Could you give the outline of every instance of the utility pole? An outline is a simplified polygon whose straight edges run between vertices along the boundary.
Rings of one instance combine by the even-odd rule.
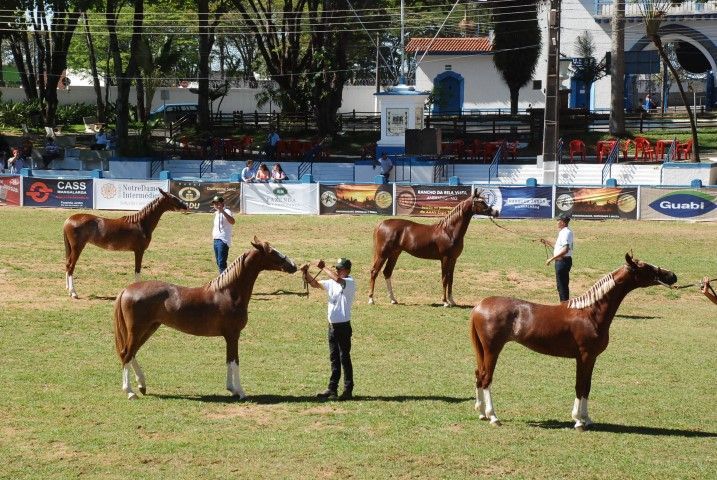
[[[560,18],[561,0],[550,0],[548,35],[548,58],[546,82],[546,97],[544,123],[543,150],[543,161],[555,162],[554,179],[553,183],[557,183],[559,159],[557,155],[557,147],[559,135],[559,101],[560,73],[559,69],[560,61]]]

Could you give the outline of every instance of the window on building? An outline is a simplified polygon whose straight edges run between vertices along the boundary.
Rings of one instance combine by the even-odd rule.
[[[452,69],[452,65],[448,65],[450,64],[446,65],[445,66],[445,70],[447,71],[451,71]]]
[[[542,88],[542,80],[533,80],[533,90],[541,90]]]

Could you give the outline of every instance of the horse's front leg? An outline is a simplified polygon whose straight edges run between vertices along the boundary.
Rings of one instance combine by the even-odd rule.
[[[445,290],[446,290],[444,296],[447,300],[448,304],[447,306],[456,306],[456,303],[452,295],[452,289],[454,274],[455,267],[457,259],[455,258],[449,257],[447,261],[446,281]]]
[[[593,423],[588,414],[588,399],[591,386],[591,378],[596,359],[595,357],[586,355],[576,360],[576,382],[575,386],[576,396],[572,412],[572,417],[575,421],[575,429],[579,431],[583,431]]]
[[[226,346],[227,375],[226,380],[226,389],[231,392],[233,396],[237,396],[241,399],[245,398],[246,394],[241,386],[240,380],[238,346],[239,348],[239,335],[232,335],[230,336],[225,336]]]
[[[455,306],[455,303],[451,297],[450,281],[452,273],[452,269],[455,264],[450,257],[442,257],[441,261],[442,283],[443,295],[442,300],[444,307],[448,307]]]
[[[135,256],[135,282],[137,282],[141,281],[141,270],[144,251],[144,249],[140,250],[137,250],[134,252]]]

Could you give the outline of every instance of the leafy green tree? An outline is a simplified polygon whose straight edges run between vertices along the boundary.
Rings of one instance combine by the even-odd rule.
[[[537,18],[537,3],[533,0],[514,0],[509,4],[502,2],[493,12],[494,27],[493,58],[494,63],[509,88],[510,94],[511,113],[516,115],[518,108],[519,90],[533,78],[540,53],[541,33]]]

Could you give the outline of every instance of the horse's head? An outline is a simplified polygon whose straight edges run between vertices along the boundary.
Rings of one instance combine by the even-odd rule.
[[[641,261],[634,257],[630,253],[626,253],[625,257],[626,263],[625,267],[635,280],[638,287],[646,287],[661,284],[666,286],[670,286],[677,282],[677,277],[672,271],[666,270]]]
[[[297,267],[294,261],[277,250],[271,247],[270,243],[260,241],[255,235],[252,244],[256,250],[257,250],[261,253],[264,260],[264,269],[271,270],[280,270],[292,274],[297,271]]]
[[[159,192],[164,198],[168,205],[168,210],[177,211],[188,211],[188,205],[178,197],[170,193],[164,191],[160,188],[158,188]]]
[[[472,206],[471,205],[473,215],[484,215],[494,217],[499,217],[499,210],[495,209],[488,204],[487,198],[482,195],[482,192],[476,190],[471,198]]]

